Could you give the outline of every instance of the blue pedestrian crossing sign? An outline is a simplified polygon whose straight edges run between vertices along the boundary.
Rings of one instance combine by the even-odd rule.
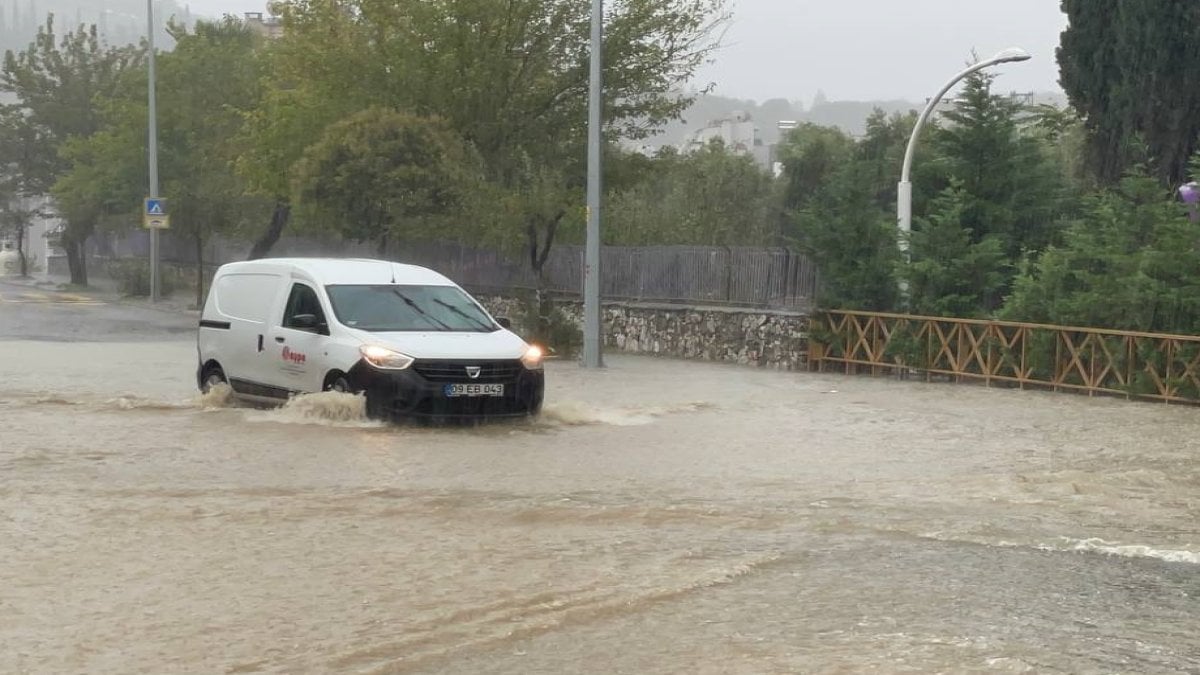
[[[149,229],[168,229],[170,220],[167,213],[166,200],[162,198],[147,198],[144,203],[143,226]]]

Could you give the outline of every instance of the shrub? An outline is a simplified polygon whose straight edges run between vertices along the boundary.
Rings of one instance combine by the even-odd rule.
[[[567,358],[573,357],[578,354],[582,346],[582,330],[572,318],[545,295],[531,294],[520,299],[520,308],[516,323],[524,329],[526,341],[548,348],[556,356]]]
[[[108,275],[117,282],[118,289],[122,295],[132,297],[149,297],[151,289],[150,268],[149,261],[141,259],[123,259],[109,262],[107,266]],[[167,297],[174,291],[175,285],[170,275],[166,273],[160,266],[160,294]]]

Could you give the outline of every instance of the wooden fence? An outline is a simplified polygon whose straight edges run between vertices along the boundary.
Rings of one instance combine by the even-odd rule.
[[[957,319],[870,312],[828,311],[813,317],[810,335],[810,367],[819,370],[836,367],[852,372],[919,374],[928,379],[975,380],[986,384],[1065,390],[1171,402],[1200,403],[1200,337],[1012,322]]]

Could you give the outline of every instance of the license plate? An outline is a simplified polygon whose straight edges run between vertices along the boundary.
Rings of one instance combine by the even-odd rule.
[[[469,397],[486,396],[491,396],[496,397],[504,395],[504,384],[446,384],[444,387],[444,392],[447,397],[456,397],[465,396]]]

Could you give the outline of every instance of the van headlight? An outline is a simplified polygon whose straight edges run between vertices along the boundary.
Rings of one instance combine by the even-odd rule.
[[[541,370],[543,366],[543,360],[544,354],[542,349],[535,345],[530,346],[521,360],[526,369],[533,370]]]
[[[414,359],[406,355],[383,346],[375,345],[364,345],[360,347],[360,354],[368,363],[376,368],[394,370],[402,370],[407,368],[413,363]]]

